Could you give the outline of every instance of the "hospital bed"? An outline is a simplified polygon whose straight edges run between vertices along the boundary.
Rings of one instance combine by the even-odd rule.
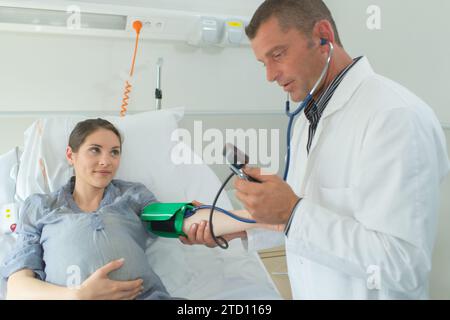
[[[123,117],[103,117],[116,125],[124,136],[124,141],[121,165],[115,178],[144,183],[156,196],[162,202],[177,202],[197,200],[209,204],[213,199],[221,183],[215,174],[187,144],[173,141],[172,135],[178,126],[178,122],[183,116],[183,108],[146,112]],[[176,239],[158,238],[146,251],[149,262],[173,296],[195,299],[282,299],[271,278],[265,269],[257,253],[249,253],[244,249],[240,240],[231,241],[229,249],[209,248],[202,246],[186,246]],[[20,205],[32,193],[50,193],[67,182],[72,172],[65,159],[65,150],[69,134],[76,123],[87,118],[81,116],[44,117],[35,121],[25,132],[23,150],[17,147],[0,157],[0,172],[3,183],[0,189],[0,203],[2,210],[0,221],[0,260],[11,250],[15,242],[16,236],[14,231]],[[225,192],[218,201],[218,205],[224,208],[233,209],[229,198]],[[190,164],[175,164],[172,157],[181,154],[186,159],[192,160]],[[4,299],[6,282],[0,281],[0,298]]]

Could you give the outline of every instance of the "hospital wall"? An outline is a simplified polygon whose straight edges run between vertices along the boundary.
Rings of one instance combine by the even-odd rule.
[[[0,32],[1,49],[0,54],[0,155],[17,145],[23,145],[23,132],[39,115],[73,113],[90,115],[100,113],[117,114],[121,103],[125,75],[130,67],[133,39],[122,39],[22,33]],[[249,47],[233,48],[199,48],[182,43],[142,40],[137,59],[137,67],[129,108],[133,111],[154,110],[155,67],[158,57],[164,57],[162,80],[163,107],[187,106],[187,114],[179,125],[193,132],[194,121],[202,121],[204,128],[233,129],[238,128],[279,129],[279,172],[283,172],[285,151],[284,138],[286,119],[282,113],[284,94],[276,85],[266,83],[264,67],[255,60]],[[397,0],[325,0],[334,14],[344,45],[352,56],[367,55],[376,71],[403,84],[425,100],[434,110],[442,122],[450,123],[450,110],[447,96],[450,86],[447,76],[450,72],[450,47],[444,40],[443,30],[449,30],[447,15],[450,10],[450,2],[446,0],[416,1]],[[430,293],[433,298],[450,298],[450,177],[442,185],[439,230],[434,254]],[[368,7],[376,4],[381,10],[381,30],[367,29]],[[261,0],[248,0],[244,9],[235,9],[240,1],[232,1],[236,6],[227,8],[230,15],[250,15]],[[197,12],[205,4],[210,12],[227,13],[225,4],[220,9],[209,0],[197,0]],[[222,180],[229,171],[224,165],[211,165]],[[450,148],[450,131],[446,130],[446,138]],[[166,6],[168,2],[160,1],[155,2]],[[180,0],[179,5],[188,3]],[[229,186],[229,194],[234,195]]]
[[[1,32],[0,85],[2,96],[0,100],[0,115],[5,112],[50,111],[115,111],[121,106],[125,75],[129,72],[134,41],[133,37],[126,39]],[[419,1],[399,0],[325,0],[333,13],[345,48],[353,56],[366,55],[377,72],[399,82],[414,92],[432,107],[442,122],[450,123],[450,110],[446,93],[450,91],[450,81],[446,78],[450,71],[450,45],[441,39],[448,37],[450,1],[444,0]],[[219,111],[280,112],[284,95],[280,89],[266,82],[264,66],[254,59],[250,47],[232,48],[209,47],[201,48],[181,43],[147,40],[141,42],[130,101],[130,109],[145,110],[154,108],[155,68],[158,57],[164,57],[162,81],[163,105],[167,107],[186,106],[189,110],[214,112]],[[165,1],[151,2],[162,8],[178,8],[202,12],[202,8],[208,14],[223,14],[249,16],[262,0],[236,1],[220,1],[192,0],[187,6],[185,1]],[[147,1],[130,1],[141,5]],[[378,16],[373,8],[379,8]]]
[[[376,72],[400,83],[415,93],[432,107],[442,122],[450,123],[450,113],[448,93],[450,89],[450,82],[448,78],[450,71],[450,44],[441,40],[448,37],[450,26],[450,21],[448,17],[450,10],[450,0],[431,0],[427,1],[415,0],[324,0],[328,5],[335,18],[344,47],[353,56],[364,55],[368,57]]]

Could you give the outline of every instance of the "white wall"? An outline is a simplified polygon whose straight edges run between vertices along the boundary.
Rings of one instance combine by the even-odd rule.
[[[59,111],[120,110],[124,85],[124,81],[120,76],[129,72],[133,45],[132,40],[71,37],[66,37],[59,35],[8,34],[1,34],[2,48],[0,52],[0,61],[2,97],[0,101],[0,111],[27,111],[38,110]],[[130,110],[148,110],[154,108],[155,71],[157,58],[164,57],[162,77],[163,106],[185,106],[192,110],[234,110],[247,109],[256,110],[273,109],[279,106],[282,96],[280,89],[266,83],[263,68],[254,61],[249,48],[214,49],[204,50],[180,44],[153,43],[149,41],[142,41],[137,59],[134,83],[129,106]]]
[[[0,61],[2,97],[0,101],[0,111],[23,111],[38,110],[59,111],[120,110],[124,85],[124,76],[129,72],[134,45],[134,38],[122,39],[53,35],[38,33],[23,33],[1,32],[1,40]],[[133,89],[130,100],[129,110],[146,110],[154,108],[154,91],[156,83],[156,62],[159,56],[165,59],[162,72],[163,106],[186,106],[190,110],[240,110],[273,110],[279,107],[283,95],[281,90],[265,81],[264,70],[260,63],[256,62],[249,46],[238,48],[207,48],[203,49],[179,42],[165,42],[153,40],[142,40],[138,52]],[[230,17],[238,11],[229,7]],[[221,13],[228,15],[226,10]],[[136,14],[142,10],[136,9]],[[253,10],[244,10],[239,13]],[[253,1],[255,8],[257,3]]]
[[[0,102],[0,111],[41,110],[114,110],[120,107],[124,83],[120,75],[128,72],[134,39],[117,39],[70,37],[49,35],[2,33],[0,59],[2,98]],[[363,54],[368,56],[376,71],[401,83],[425,100],[435,111],[441,121],[450,123],[450,110],[446,93],[450,91],[450,81],[446,78],[450,71],[450,44],[446,40],[450,26],[447,16],[450,11],[450,1],[444,0],[416,1],[400,0],[325,0],[333,12],[345,47],[354,56]],[[160,41],[142,41],[137,61],[138,68],[130,108],[145,109],[154,107],[155,64],[158,57],[164,57],[163,78],[164,106],[186,106],[192,110],[277,110],[284,96],[279,88],[265,82],[264,69],[254,58],[250,48],[226,49],[212,48],[205,50],[178,43],[164,43]],[[155,8],[185,10],[215,14],[250,16],[261,0],[238,1],[200,0],[160,0],[156,1],[136,0],[97,0],[93,2],[126,4],[131,7],[142,5]],[[380,8],[381,30],[369,30],[366,24],[371,15],[365,12],[370,5],[376,5]],[[79,3],[91,3],[86,0]]]
[[[433,108],[441,121],[450,123],[450,113],[448,93],[450,89],[450,82],[448,78],[450,71],[450,44],[448,40],[450,28],[450,21],[448,17],[450,10],[450,1],[446,0],[343,0],[324,0],[329,6],[335,17],[344,46],[353,56],[367,55],[376,71],[400,83],[414,92]],[[372,15],[365,13],[371,4],[380,7],[381,25],[381,30],[368,30],[367,21]]]

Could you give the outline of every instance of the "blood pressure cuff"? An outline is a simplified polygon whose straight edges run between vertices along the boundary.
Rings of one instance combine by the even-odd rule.
[[[187,213],[191,213],[195,206],[191,203],[152,203],[144,208],[141,215],[141,220],[146,221],[148,230],[153,233],[159,236],[169,238],[177,238],[180,236],[187,236],[182,230],[184,219]]]

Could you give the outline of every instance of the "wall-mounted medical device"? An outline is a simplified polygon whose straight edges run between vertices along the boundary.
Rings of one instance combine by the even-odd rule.
[[[150,39],[156,40],[188,42],[192,45],[205,46],[217,45],[226,46],[246,45],[245,36],[241,38],[243,29],[238,26],[240,22],[247,19],[243,17],[239,17],[233,20],[225,16],[216,15],[212,16],[200,14],[196,12],[136,7],[122,5],[86,3],[73,5],[76,2],[58,1],[4,1],[0,0],[0,31],[66,34],[107,37],[119,37],[132,38],[135,34],[133,27],[133,23],[138,20],[142,22],[142,31],[140,36],[142,40]]]
[[[188,43],[192,45],[200,46],[204,46],[215,45],[219,44],[221,40],[223,31],[223,25],[222,21],[214,17],[200,17],[196,23],[194,24],[194,28],[192,29],[190,38],[188,39]]]
[[[224,35],[222,43],[222,46],[237,46],[241,45],[246,37],[245,32],[245,22],[241,20],[237,19],[227,19],[224,23]]]
[[[248,39],[245,33],[245,22],[241,19],[222,19],[215,17],[200,17],[192,30],[188,43],[192,45],[205,47],[206,46],[236,47],[249,44]]]

